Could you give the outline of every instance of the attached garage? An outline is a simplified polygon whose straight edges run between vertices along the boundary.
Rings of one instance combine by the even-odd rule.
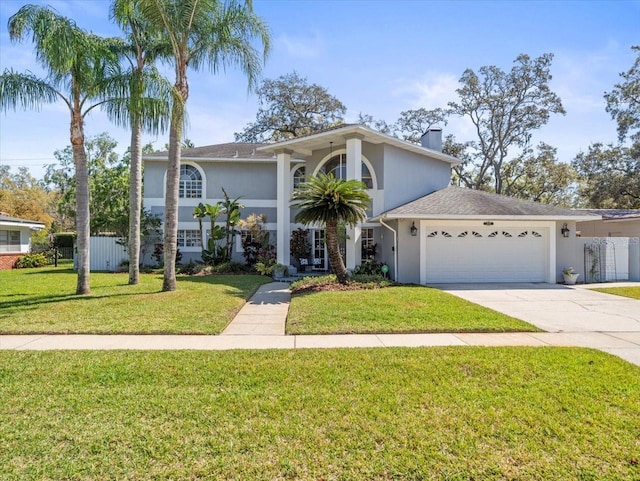
[[[503,226],[482,227],[471,225],[454,227],[445,225],[430,225],[426,222],[423,227],[424,263],[423,283],[480,282],[546,282],[549,276],[550,229],[546,227],[516,226]]]
[[[465,188],[450,186],[380,214],[376,219],[393,235],[393,244],[387,247],[393,255],[391,262],[394,278],[400,282],[427,284],[450,283],[498,283],[521,282],[555,283],[564,268],[575,264],[575,256],[569,255],[570,263],[556,257],[561,254],[567,258],[569,242],[564,237],[575,236],[575,222],[582,220],[594,220],[593,215],[582,212]]]

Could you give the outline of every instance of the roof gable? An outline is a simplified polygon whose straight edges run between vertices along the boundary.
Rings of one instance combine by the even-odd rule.
[[[373,144],[386,144],[427,157],[436,159],[454,165],[460,163],[459,159],[435,150],[429,149],[413,143],[379,132],[360,124],[344,124],[307,135],[259,147],[258,150],[272,152],[282,149],[290,149],[296,154],[304,157],[311,155],[314,150],[328,147],[331,142],[337,145],[345,141],[345,136],[358,135],[365,142]]]

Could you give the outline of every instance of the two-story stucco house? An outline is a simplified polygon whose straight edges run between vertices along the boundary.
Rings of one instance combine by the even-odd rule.
[[[193,208],[201,202],[212,204],[222,199],[222,187],[232,199],[242,195],[243,218],[252,213],[267,215],[267,228],[276,244],[278,263],[295,264],[290,255],[290,232],[301,226],[294,223],[295,212],[290,206],[291,193],[301,181],[322,171],[342,178],[357,179],[365,183],[373,200],[367,221],[349,231],[345,251],[347,268],[353,268],[361,263],[364,248],[377,244],[376,260],[387,263],[392,278],[404,283],[477,282],[556,282],[564,265],[562,257],[568,254],[569,246],[563,245],[563,239],[575,236],[575,221],[598,219],[591,214],[451,186],[451,168],[458,163],[457,159],[442,153],[442,132],[437,128],[424,134],[421,146],[383,134],[361,125],[346,125],[307,136],[272,144],[231,143],[184,150],[181,169],[178,242],[184,260],[201,257],[197,220],[193,218]],[[145,155],[144,206],[157,215],[163,216],[167,157],[167,152]],[[318,268],[328,268],[322,229],[311,226],[312,257],[319,260]],[[238,236],[235,258],[241,260],[241,243]]]

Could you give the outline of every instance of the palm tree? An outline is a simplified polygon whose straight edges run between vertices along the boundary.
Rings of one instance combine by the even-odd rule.
[[[365,183],[355,180],[336,179],[332,174],[321,174],[300,185],[293,193],[292,202],[299,210],[294,220],[306,225],[315,224],[325,225],[326,243],[331,267],[341,284],[345,284],[349,277],[340,253],[338,235],[338,224],[345,224],[352,227],[361,222],[365,221],[367,217],[366,211],[372,199],[367,195]]]
[[[193,213],[193,217],[198,220],[199,228],[199,232],[202,250],[204,250],[205,246],[203,230],[203,218],[206,217],[207,213],[205,205],[203,203],[199,203],[194,209]]]
[[[172,291],[176,289],[175,259],[177,248],[177,231],[181,145],[186,102],[189,95],[187,72],[189,66],[197,70],[206,65],[213,74],[229,66],[237,66],[246,74],[250,89],[254,86],[261,69],[261,58],[265,58],[269,48],[270,36],[266,24],[252,11],[251,0],[244,2],[233,0],[225,2],[218,0],[139,0],[141,11],[152,29],[162,32],[172,46],[172,61],[175,71],[175,94],[181,102],[173,102],[170,130],[168,164],[166,183],[164,235],[164,268],[163,291]],[[252,44],[253,39],[263,44],[262,56]]]
[[[94,108],[105,103],[103,80],[118,70],[117,59],[109,49],[106,41],[81,29],[71,20],[61,16],[51,8],[32,5],[25,5],[8,20],[10,40],[21,41],[30,34],[35,47],[36,58],[49,75],[45,80],[30,73],[22,74],[6,69],[0,77],[0,109],[32,108],[39,109],[43,103],[52,103],[62,100],[70,114],[70,136],[76,173],[76,219],[78,258],[77,294],[90,294],[89,238],[90,230],[88,167],[84,142],[84,118]]]
[[[170,118],[170,99],[172,95],[172,88],[169,82],[152,67],[156,59],[170,55],[170,45],[164,41],[159,33],[151,31],[134,0],[114,0],[111,7],[111,16],[126,34],[126,41],[119,45],[118,52],[128,65],[128,72],[111,85],[116,90],[121,89],[120,95],[123,102],[111,102],[109,108],[113,109],[111,117],[119,124],[131,127],[131,138],[130,151],[131,155],[129,193],[129,285],[139,284],[140,247],[142,198],[142,135],[143,129],[155,135],[165,131]]]

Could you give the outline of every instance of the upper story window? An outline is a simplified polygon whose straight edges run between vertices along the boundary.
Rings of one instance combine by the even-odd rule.
[[[321,171],[328,175],[329,174],[333,174],[335,178],[346,179],[346,154],[338,154],[327,161],[322,168]],[[373,189],[373,181],[371,173],[365,162],[361,162],[362,168],[361,175],[361,179],[368,189]]]
[[[179,193],[179,198],[202,198],[202,177],[200,171],[194,166],[187,164],[183,164],[180,168]]]
[[[296,189],[300,186],[299,185],[305,182],[305,177],[306,171],[305,166],[300,166],[294,171],[293,178],[293,188]]]
[[[20,231],[14,230],[0,230],[0,252],[13,252],[20,251],[21,243],[20,235]]]

